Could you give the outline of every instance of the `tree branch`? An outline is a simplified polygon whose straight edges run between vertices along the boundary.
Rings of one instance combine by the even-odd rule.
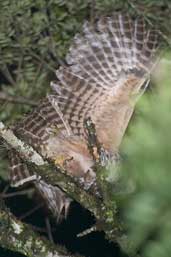
[[[2,122],[0,122],[0,136],[12,147],[19,152],[23,159],[29,165],[31,165],[38,177],[36,178],[41,177],[45,182],[54,186],[58,186],[64,190],[69,196],[78,202],[83,206],[93,213],[97,220],[97,230],[102,230],[106,233],[106,237],[110,240],[115,242],[117,241],[123,250],[131,248],[128,246],[129,242],[124,233],[123,227],[120,222],[117,213],[116,202],[110,199],[106,198],[102,200],[99,196],[92,193],[91,190],[84,188],[82,184],[77,180],[67,175],[65,171],[57,169],[57,168],[53,163],[45,161],[43,159],[34,149],[23,142],[15,136],[12,130],[6,128]],[[104,167],[102,167],[102,174],[104,170]],[[99,167],[98,172],[101,172]],[[101,176],[101,177],[103,181],[103,176]],[[101,185],[103,182],[101,180]]]
[[[39,166],[39,165],[43,165],[46,164],[46,163],[40,155],[30,146],[29,146],[22,141],[16,137],[11,129],[7,129],[3,123],[1,121],[0,123],[0,135],[8,144],[9,145],[13,148],[18,152],[19,152],[24,159]]]
[[[3,247],[13,251],[19,252],[29,257],[80,257],[77,255],[72,255],[68,253],[67,253],[66,249],[58,245],[53,244],[46,239],[40,236],[32,230],[31,226],[28,225],[21,222],[14,217],[7,209],[2,201],[0,201],[0,245]]]

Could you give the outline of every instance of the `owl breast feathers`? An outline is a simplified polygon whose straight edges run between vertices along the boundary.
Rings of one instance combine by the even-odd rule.
[[[97,137],[100,142],[107,151],[114,154],[118,149],[134,109],[135,104],[137,100],[147,87],[149,80],[149,76],[155,62],[156,51],[158,46],[157,34],[155,30],[148,30],[143,19],[139,18],[134,20],[128,16],[116,13],[111,17],[102,17],[94,24],[87,22],[84,23],[82,33],[76,35],[66,57],[66,65],[61,67],[56,71],[57,81],[51,83],[53,94],[47,96],[33,112],[16,125],[14,132],[21,138],[36,149],[43,156],[51,160],[58,166],[65,169],[69,175],[83,178],[84,184],[91,185],[95,179],[96,175],[92,169],[93,163],[93,159],[87,147],[87,138],[84,125],[84,121],[89,117],[95,126]],[[48,185],[43,181],[33,181],[34,185],[46,202],[48,207],[58,220],[61,213],[67,213],[70,200],[59,188]],[[34,172],[29,170],[20,157],[14,150],[11,150],[11,185],[15,186],[19,186],[25,182]]]

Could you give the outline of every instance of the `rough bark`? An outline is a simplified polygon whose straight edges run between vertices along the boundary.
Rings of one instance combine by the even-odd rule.
[[[108,194],[108,188],[106,180],[105,182],[105,177],[100,174],[105,174],[104,169],[106,168],[98,166],[98,170],[99,174],[98,179],[100,183],[103,194],[103,198],[100,198],[99,195],[94,194],[89,190],[85,189],[81,183],[77,180],[76,182],[71,176],[66,175],[65,171],[60,170],[56,168],[55,164],[43,160],[43,159],[34,149],[23,142],[15,136],[11,129],[6,128],[4,124],[0,121],[0,136],[4,139],[7,144],[16,149],[27,163],[27,164],[32,166],[37,175],[37,178],[41,177],[43,180],[52,185],[57,185],[61,187],[69,196],[78,202],[83,206],[93,213],[97,220],[96,229],[104,231],[108,239],[115,242],[118,242],[121,247],[126,252],[130,247],[129,241],[124,233],[123,227],[118,217],[117,212],[117,208],[116,203]]]
[[[5,248],[14,251],[19,252],[29,257],[80,257],[77,255],[72,255],[68,253],[65,249],[58,245],[52,244],[51,242],[35,233],[29,225],[21,222],[14,217],[4,205],[4,204],[1,200],[0,205],[0,245]]]

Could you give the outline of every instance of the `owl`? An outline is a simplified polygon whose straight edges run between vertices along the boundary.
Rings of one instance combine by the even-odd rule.
[[[132,19],[129,15],[118,13],[114,13],[111,17],[100,17],[95,23],[85,22],[82,29],[82,32],[76,35],[66,57],[66,64],[60,67],[56,72],[57,80],[51,83],[52,93],[42,100],[38,107],[14,126],[14,133],[20,138],[30,145],[45,158],[53,162],[56,166],[66,170],[67,174],[72,177],[81,179],[87,188],[91,186],[96,180],[96,174],[93,169],[94,159],[88,148],[87,132],[85,128],[85,121],[90,120],[94,124],[96,133],[98,140],[108,154],[115,157],[118,152],[124,134],[134,110],[135,105],[139,97],[143,94],[149,83],[149,76],[156,61],[156,52],[158,48],[158,40],[157,31],[146,28],[146,24],[142,18]],[[11,165],[10,174],[10,181],[12,186],[17,187],[31,182],[39,193],[54,217],[59,221],[63,216],[66,217],[71,200],[60,188],[48,184],[41,179],[37,180],[32,179],[35,171],[29,169],[23,161],[21,156],[12,148],[10,154]]]

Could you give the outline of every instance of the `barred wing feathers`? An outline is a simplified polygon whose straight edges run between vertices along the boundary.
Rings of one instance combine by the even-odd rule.
[[[57,131],[61,126],[61,120],[58,114],[47,97],[40,102],[39,106],[32,111],[32,112],[19,122],[16,125],[14,129],[15,134],[22,138],[29,144],[33,146],[36,150],[41,151],[42,151],[43,148],[46,141],[52,133]]]
[[[152,30],[147,30],[143,19],[138,18],[134,21],[127,15],[116,14],[112,17],[106,17],[102,18],[94,25],[86,22],[83,27],[83,34],[77,34],[66,58],[69,67],[62,67],[57,71],[58,83],[51,83],[55,93],[51,98],[53,103],[57,103],[71,131],[76,135],[84,137],[84,130],[83,125],[84,121],[87,117],[91,117],[96,126],[97,134],[102,143],[109,148],[117,148],[121,141],[123,135],[133,111],[136,98],[141,95],[148,83],[148,77],[155,61],[155,54],[157,47],[157,33]]]
[[[95,124],[99,140],[108,148],[118,148],[134,108],[135,98],[142,93],[142,89],[148,84],[148,76],[154,64],[155,54],[157,47],[157,33],[153,30],[148,30],[145,25],[144,20],[140,18],[133,20],[129,16],[120,14],[115,14],[111,17],[101,17],[97,23],[93,25],[89,22],[85,22],[82,34],[76,35],[72,45],[66,58],[67,66],[60,67],[56,72],[58,81],[50,83],[55,93],[53,95],[49,95],[32,114],[26,117],[16,128],[16,132],[21,136],[27,137],[28,142],[36,147],[42,146],[46,141],[55,127],[68,136],[75,135],[85,139],[84,127],[83,125],[86,118],[90,117]]]
[[[52,135],[58,137],[58,133],[63,133],[64,137],[76,136],[77,138],[86,144],[86,136],[84,130],[84,120],[90,117],[95,125],[98,138],[104,146],[110,150],[117,149],[119,146],[133,111],[137,97],[141,95],[148,84],[150,71],[154,66],[157,47],[157,32],[147,29],[144,22],[141,18],[134,20],[128,16],[120,14],[114,14],[113,17],[102,17],[95,25],[85,21],[82,33],[76,36],[66,58],[67,65],[59,68],[56,73],[59,81],[51,83],[54,93],[43,100],[37,109],[16,125],[15,132],[19,137],[23,137],[26,142],[42,153],[47,144],[48,138]],[[63,195],[60,196],[61,201],[57,202],[59,193],[57,188],[52,188],[42,182],[40,183],[35,182],[35,185],[50,207],[56,214],[60,212],[63,204],[67,205],[68,201],[63,201]],[[19,185],[30,176],[34,175],[29,172],[26,165],[22,164],[19,156],[12,158],[13,166],[11,172],[11,180],[13,185]]]

